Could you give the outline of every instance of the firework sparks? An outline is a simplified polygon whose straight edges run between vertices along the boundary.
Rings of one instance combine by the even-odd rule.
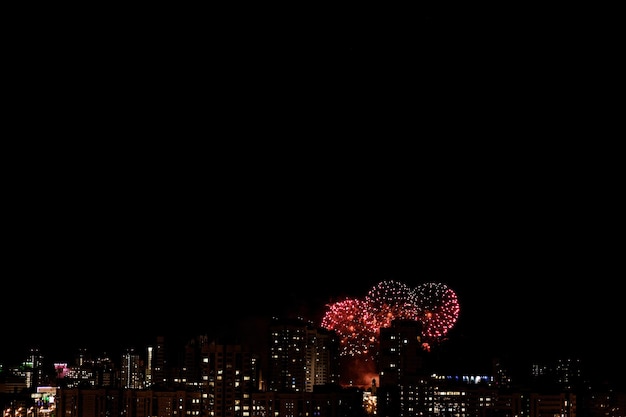
[[[407,319],[421,321],[423,326],[422,335],[427,346],[431,346],[443,338],[456,323],[460,310],[456,293],[445,284],[430,282],[421,285],[414,289],[401,282],[392,280],[380,282],[371,288],[364,299],[350,298],[327,305],[327,310],[322,320],[321,326],[329,330],[335,330],[340,338],[342,355],[365,358],[374,358],[377,353],[380,328],[389,327],[394,319]]]
[[[393,319],[409,319],[416,320],[418,311],[417,302],[414,291],[405,284],[400,282],[391,280],[392,281],[381,281],[376,286],[372,287],[365,298],[365,305],[369,315],[372,319],[370,325],[378,331],[381,327],[385,328],[390,326]]]
[[[340,338],[341,350],[342,355],[360,356],[367,355],[376,341],[375,333],[370,325],[371,321],[367,312],[365,301],[358,299],[347,299],[327,305],[327,311],[322,320],[322,327],[336,332]]]

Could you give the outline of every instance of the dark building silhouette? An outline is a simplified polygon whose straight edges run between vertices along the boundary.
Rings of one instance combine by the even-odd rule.
[[[168,354],[165,341],[165,337],[161,336],[157,336],[155,345],[153,351],[152,364],[152,384],[159,386],[167,386],[170,382],[168,364]]]
[[[425,414],[426,397],[429,393],[424,372],[424,361],[425,349],[421,339],[422,327],[420,322],[412,320],[393,320],[388,328],[380,328],[380,345],[378,363],[380,378],[380,383],[377,393],[378,400],[377,407],[378,415],[385,417],[405,417]]]

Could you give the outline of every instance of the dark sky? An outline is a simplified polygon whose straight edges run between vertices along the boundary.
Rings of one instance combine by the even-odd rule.
[[[545,220],[534,226],[518,225],[476,214],[477,228],[445,218],[445,224],[434,227],[434,210],[414,205],[417,214],[425,219],[413,225],[405,215],[392,221],[393,210],[373,220],[372,209],[348,217],[339,209],[322,219],[309,209],[292,212],[290,216],[266,215],[267,227],[225,215],[224,210],[197,213],[180,224],[176,217],[189,214],[183,207],[169,212],[171,217],[149,227],[121,217],[107,227],[66,215],[54,216],[63,227],[50,227],[34,222],[7,236],[12,245],[6,252],[5,315],[3,353],[22,354],[32,343],[68,358],[82,345],[109,351],[152,341],[161,334],[183,341],[200,334],[232,334],[240,323],[246,330],[251,318],[266,319],[275,314],[296,314],[319,320],[326,304],[347,297],[363,297],[372,286],[383,280],[398,280],[412,287],[432,281],[445,283],[457,293],[461,308],[458,322],[450,333],[450,344],[482,354],[510,354],[525,357],[602,353],[601,362],[618,357],[623,317],[619,279],[623,274],[621,258],[604,230],[582,233],[585,221],[579,222],[577,237]],[[102,217],[101,209],[91,214]],[[387,230],[378,228],[383,221]]]
[[[73,348],[87,342],[118,348],[166,333],[185,339],[198,333],[232,328],[231,320],[297,311],[314,316],[334,297],[363,296],[377,281],[393,279],[415,286],[428,281],[445,282],[458,293],[462,311],[450,342],[501,352],[608,352],[604,360],[618,354],[621,294],[618,280],[625,276],[618,244],[623,236],[622,163],[613,136],[615,110],[609,105],[616,60],[612,50],[616,28],[608,11],[571,9],[558,11],[453,9],[405,10],[345,9],[293,12],[291,20],[264,9],[264,20],[254,11],[207,11],[209,24],[198,10],[84,11],[82,20],[56,9],[58,20],[34,11],[14,11],[12,47],[15,92],[7,117],[13,138],[3,144],[3,323],[1,356],[19,357],[34,343],[69,356]]]

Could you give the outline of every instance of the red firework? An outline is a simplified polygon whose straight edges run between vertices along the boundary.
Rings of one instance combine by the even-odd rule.
[[[321,326],[329,330],[335,330],[340,338],[341,354],[367,359],[376,357],[379,344],[378,340],[380,329],[389,327],[394,319],[403,319],[418,320],[423,324],[422,335],[425,343],[432,345],[443,338],[456,322],[460,311],[457,297],[454,291],[444,284],[429,282],[412,289],[402,282],[393,281],[382,281],[372,287],[363,300],[351,298],[327,305],[327,310],[322,320]]]
[[[347,299],[327,305],[327,310],[322,320],[322,327],[330,330],[334,330],[340,338],[341,350],[340,355],[361,356],[371,354],[370,350],[376,343],[377,338],[369,323],[370,321],[364,301],[357,299]]]

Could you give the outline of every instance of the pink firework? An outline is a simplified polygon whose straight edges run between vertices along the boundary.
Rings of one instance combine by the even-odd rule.
[[[455,292],[445,284],[430,282],[418,286],[415,291],[417,297],[418,313],[418,319],[422,322],[423,326],[422,332],[423,336],[432,340],[442,339],[454,325],[458,318],[460,310],[457,296]]]
[[[376,336],[369,325],[367,310],[364,301],[357,299],[347,299],[327,305],[327,310],[322,320],[321,326],[329,330],[334,330],[340,338],[341,351],[340,355],[361,356],[366,356],[371,354],[371,350],[376,343]]]
[[[459,304],[455,292],[444,284],[430,282],[413,289],[401,282],[391,280],[380,282],[371,288],[364,299],[350,298],[327,305],[327,310],[322,320],[321,327],[335,331],[339,337],[341,346],[340,354],[366,360],[373,359],[378,354],[380,329],[389,327],[394,319],[419,320],[422,324],[422,337],[426,347],[440,341],[455,324],[459,314]]]

